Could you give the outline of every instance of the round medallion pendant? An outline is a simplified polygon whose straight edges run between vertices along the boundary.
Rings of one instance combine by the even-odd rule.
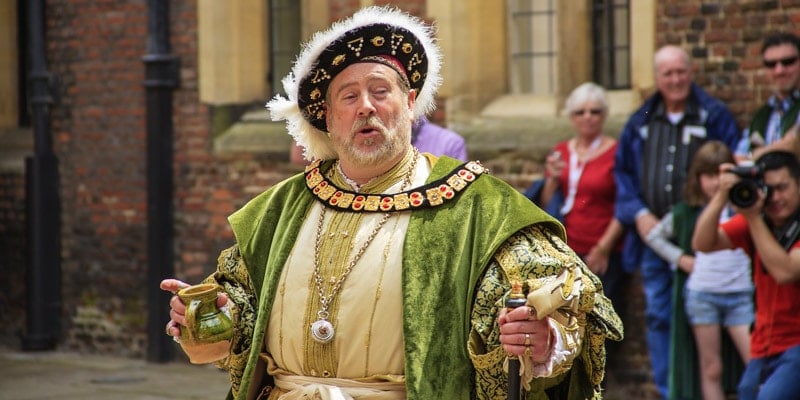
[[[333,325],[328,321],[324,319],[321,319],[311,324],[311,332],[312,336],[316,341],[320,343],[325,344],[329,342],[333,339],[335,333]]]

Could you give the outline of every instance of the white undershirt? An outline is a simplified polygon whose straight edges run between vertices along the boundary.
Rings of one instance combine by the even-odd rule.
[[[587,151],[584,162],[580,162],[576,147],[577,141],[571,141],[569,144],[570,156],[569,160],[568,187],[567,195],[560,211],[564,215],[568,214],[573,207],[579,181],[586,163],[592,157],[599,147],[602,140],[602,136],[599,136],[593,140]]]

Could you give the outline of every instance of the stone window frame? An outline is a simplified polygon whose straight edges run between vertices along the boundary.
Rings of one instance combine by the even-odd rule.
[[[556,62],[559,54],[556,44],[557,39],[556,18],[556,6],[553,0],[509,0],[508,5],[509,72],[510,92],[514,94],[524,93],[550,95],[555,93],[555,85],[557,74]]]

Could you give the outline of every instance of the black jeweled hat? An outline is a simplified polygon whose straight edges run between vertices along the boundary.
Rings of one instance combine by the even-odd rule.
[[[304,149],[304,155],[307,160],[336,158],[336,154],[326,134],[325,102],[326,92],[333,78],[348,66],[360,62],[377,62],[394,68],[416,93],[414,109],[414,119],[427,114],[435,108],[435,93],[441,83],[441,53],[433,38],[433,29],[421,20],[397,9],[389,7],[368,7],[359,11],[349,18],[335,23],[327,30],[316,33],[310,41],[305,44],[290,73],[282,81],[287,97],[277,95],[266,104],[273,120],[287,120],[287,130]]]

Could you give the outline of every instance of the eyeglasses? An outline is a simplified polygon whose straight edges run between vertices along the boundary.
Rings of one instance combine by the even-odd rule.
[[[773,68],[779,63],[785,67],[790,66],[794,64],[799,60],[798,56],[793,56],[775,60],[763,60],[763,65],[769,69]]]
[[[572,111],[572,115],[576,116],[580,116],[589,113],[593,116],[597,116],[602,114],[603,110],[601,109],[593,108],[591,109],[586,109],[576,110]]]

